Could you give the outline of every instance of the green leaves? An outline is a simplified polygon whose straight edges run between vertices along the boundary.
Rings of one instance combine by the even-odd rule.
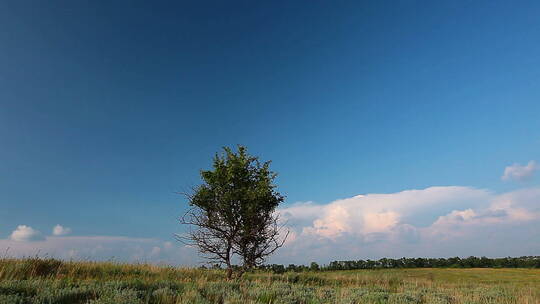
[[[195,225],[197,229],[191,233],[189,238],[193,245],[197,246],[200,252],[208,256],[211,260],[224,262],[230,268],[231,255],[235,254],[239,255],[243,262],[243,268],[249,268],[263,262],[265,257],[273,252],[283,244],[277,241],[279,230],[277,223],[277,218],[274,213],[276,209],[284,200],[284,196],[277,192],[274,182],[277,174],[270,170],[270,161],[260,163],[259,158],[248,154],[246,147],[238,146],[237,152],[227,147],[223,148],[223,152],[214,156],[212,169],[201,171],[202,184],[196,188],[188,203],[197,210],[189,214],[191,217],[181,222],[188,224]]]

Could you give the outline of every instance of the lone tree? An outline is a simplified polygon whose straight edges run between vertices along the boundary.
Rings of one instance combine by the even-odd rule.
[[[223,153],[215,155],[212,170],[201,171],[202,184],[194,188],[191,193],[185,193],[191,207],[180,219],[180,223],[189,225],[189,230],[186,235],[178,235],[178,239],[197,248],[200,253],[211,262],[225,264],[227,271],[227,278],[232,279],[234,269],[238,269],[237,278],[247,270],[262,264],[267,257],[283,246],[288,233],[280,237],[283,226],[279,224],[279,218],[275,211],[279,204],[284,201],[284,196],[277,192],[274,182],[276,174],[269,169],[270,161],[261,163],[258,158],[248,154],[246,148],[239,145],[237,152],[225,147]],[[240,267],[233,266],[233,259],[235,255],[241,263]]]

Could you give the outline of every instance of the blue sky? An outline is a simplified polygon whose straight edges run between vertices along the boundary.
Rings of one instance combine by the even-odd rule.
[[[395,220],[387,207],[374,212],[381,215],[377,221],[402,225],[425,226],[455,211],[473,210],[479,218],[494,210],[498,197],[528,191],[535,193],[539,181],[534,176],[540,156],[540,22],[540,3],[531,0],[514,3],[506,1],[343,1],[210,2],[130,2],[17,1],[0,3],[0,237],[12,247],[47,250],[53,225],[71,228],[69,238],[79,237],[145,239],[164,252],[174,233],[183,231],[175,219],[187,207],[181,197],[173,193],[199,183],[198,171],[209,167],[212,155],[223,146],[246,145],[252,153],[273,161],[281,191],[287,196],[285,208],[332,206],[336,201],[370,193],[393,194],[439,186],[463,186],[428,215],[417,215],[413,224],[399,207]],[[341,221],[327,214],[318,218],[295,217],[309,229],[298,229],[297,235],[337,238],[336,234],[317,234],[318,224]],[[12,233],[23,225],[41,233],[34,244],[13,243]],[[508,227],[508,240],[527,229],[531,241],[540,225],[532,219]],[[539,208],[540,196],[530,195],[508,214],[523,208],[533,215]],[[491,248],[493,255],[521,253],[540,254],[538,238],[523,252],[507,252],[500,246]],[[381,228],[348,226],[344,231],[361,231],[368,243]],[[388,255],[389,250],[358,251],[358,257]],[[441,256],[455,253],[440,246],[431,253]],[[466,249],[468,242],[457,238],[454,243]],[[455,254],[481,254],[463,249]],[[330,255],[312,257],[323,260],[335,257]],[[481,235],[490,229],[470,231]],[[377,238],[378,244],[392,241]],[[501,178],[508,166],[508,178]],[[352,204],[367,204],[367,199]]]

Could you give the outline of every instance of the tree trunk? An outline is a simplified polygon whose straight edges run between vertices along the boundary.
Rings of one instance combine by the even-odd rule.
[[[237,274],[237,277],[238,279],[242,277],[245,272],[249,269],[250,269],[250,267],[246,267],[244,264],[239,270]]]
[[[232,280],[233,270],[231,266],[232,265],[228,265],[227,270],[227,280],[231,280],[231,278]]]
[[[231,280],[233,275],[233,269],[231,263],[231,252],[232,246],[230,238],[228,241],[228,246],[227,248],[225,262],[227,266],[227,280]]]

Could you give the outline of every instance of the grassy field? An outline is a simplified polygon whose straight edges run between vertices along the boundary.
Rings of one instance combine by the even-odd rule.
[[[27,259],[23,260],[1,259],[0,264],[0,303],[109,303],[113,304],[134,303],[364,303],[540,303],[540,269],[404,269],[293,273],[275,274],[264,272],[246,274],[242,280],[226,281],[222,271],[129,264],[86,262],[62,262],[55,260]]]

